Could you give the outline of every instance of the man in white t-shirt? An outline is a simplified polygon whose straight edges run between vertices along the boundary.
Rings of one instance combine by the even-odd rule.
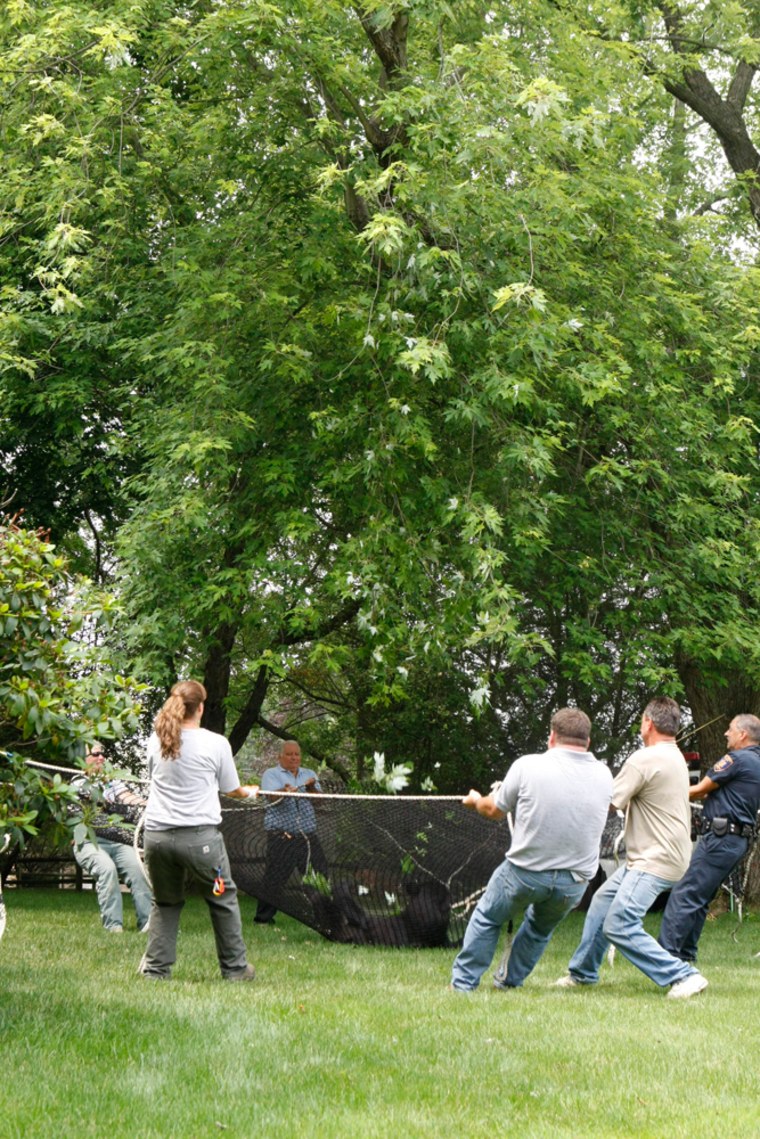
[[[522,756],[514,762],[497,791],[485,797],[472,789],[462,803],[488,818],[497,819],[514,815],[513,836],[506,859],[494,872],[469,921],[462,947],[453,965],[451,988],[466,993],[475,989],[494,956],[501,929],[516,911],[525,910],[523,921],[515,937],[505,974],[500,968],[493,985],[502,990],[520,987],[539,961],[557,925],[579,903],[598,866],[600,838],[608,813],[612,782],[610,770],[589,751],[591,721],[580,709],[564,708],[553,715],[546,753]]]
[[[642,716],[641,735],[645,745],[627,760],[613,782],[612,808],[626,811],[625,833],[626,861],[596,892],[587,913],[581,941],[570,962],[568,975],[554,983],[560,988],[596,983],[608,943],[615,945],[625,957],[660,987],[670,987],[669,998],[686,998],[701,992],[709,982],[691,965],[669,954],[643,927],[644,917],[658,895],[674,886],[684,876],[691,854],[688,768],[675,740],[680,723],[680,706],[669,697],[657,697],[648,704]]]

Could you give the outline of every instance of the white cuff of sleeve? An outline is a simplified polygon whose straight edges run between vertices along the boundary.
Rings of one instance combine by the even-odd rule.
[[[258,794],[258,788],[248,788],[247,791],[247,798],[256,798]]]

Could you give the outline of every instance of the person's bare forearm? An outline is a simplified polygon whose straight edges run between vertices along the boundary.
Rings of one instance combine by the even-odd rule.
[[[239,799],[256,798],[258,794],[259,789],[257,785],[242,785],[235,789],[224,793],[227,797]]]
[[[689,788],[689,800],[700,800],[706,798],[710,794],[717,789],[719,785],[712,780],[705,776],[699,783]]]
[[[485,796],[481,795],[477,790],[471,789],[466,797],[462,800],[462,804],[469,809],[473,809],[485,817],[497,820],[504,817],[504,813],[501,809],[497,807],[491,795]]]

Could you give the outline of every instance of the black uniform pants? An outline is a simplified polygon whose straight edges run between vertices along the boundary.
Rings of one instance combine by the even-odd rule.
[[[658,942],[674,956],[688,962],[695,962],[697,955],[697,944],[705,922],[709,905],[717,891],[736,865],[746,854],[749,840],[739,835],[718,836],[710,832],[700,838],[684,876],[671,892],[663,916]]]

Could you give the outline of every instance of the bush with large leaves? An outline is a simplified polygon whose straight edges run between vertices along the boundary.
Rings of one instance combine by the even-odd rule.
[[[45,824],[52,823],[56,838],[68,833],[68,806],[75,798],[58,773],[51,778],[25,766],[28,757],[56,765],[71,766],[83,755],[85,742],[94,738],[117,739],[138,727],[138,686],[133,679],[119,675],[110,653],[99,643],[103,628],[114,613],[114,600],[84,580],[70,577],[66,561],[39,531],[26,529],[7,519],[0,523],[0,739],[0,826],[10,830],[18,841],[23,832],[34,834]]]

